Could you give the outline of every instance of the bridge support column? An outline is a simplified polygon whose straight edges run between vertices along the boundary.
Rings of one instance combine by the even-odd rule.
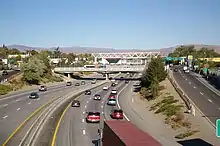
[[[109,74],[106,73],[105,76],[107,81],[108,79],[109,81]]]
[[[98,64],[97,59],[97,57],[94,57],[94,64]]]
[[[70,73],[69,72],[67,77],[70,79],[71,77]]]

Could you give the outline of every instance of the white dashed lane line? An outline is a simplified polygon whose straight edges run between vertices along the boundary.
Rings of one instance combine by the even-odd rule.
[[[21,108],[17,108],[17,111],[21,110],[19,109]]]
[[[31,102],[28,102],[28,104],[31,104]]]
[[[83,124],[85,121],[85,119],[82,119]]]
[[[207,100],[212,103],[212,100],[210,99]]]
[[[2,105],[5,107],[9,105],[7,104]]]
[[[201,95],[204,95],[202,94],[204,93],[200,92]]]
[[[87,108],[86,104],[85,107],[86,108]]]
[[[86,102],[89,103],[89,101]]]
[[[82,113],[85,114],[85,111]]]
[[[103,105],[100,107],[103,108]]]
[[[193,88],[196,89],[195,85]]]
[[[83,129],[83,135],[87,134],[86,133],[85,129],[84,131]]]
[[[22,99],[17,99],[16,102],[18,102]]]
[[[4,119],[8,117],[8,115],[3,116],[5,117],[1,117]]]
[[[134,101],[133,96],[131,100],[133,104]]]
[[[191,84],[191,82],[188,83]]]

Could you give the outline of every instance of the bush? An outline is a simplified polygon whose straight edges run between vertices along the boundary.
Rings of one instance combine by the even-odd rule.
[[[6,85],[4,85],[0,84],[0,95],[4,95],[13,90],[10,86]]]
[[[191,136],[200,131],[195,130],[191,131],[192,130],[187,130],[187,131],[179,134],[174,137],[178,139],[183,139],[187,137]]]

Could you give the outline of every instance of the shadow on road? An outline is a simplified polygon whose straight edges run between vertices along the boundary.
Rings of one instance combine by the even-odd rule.
[[[188,140],[176,141],[183,146],[213,146],[213,145],[199,138],[197,139],[192,139]]]

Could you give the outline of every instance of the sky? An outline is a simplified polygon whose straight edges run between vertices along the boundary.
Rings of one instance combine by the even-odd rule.
[[[0,44],[12,45],[13,44],[20,44],[33,47],[76,46],[80,46],[125,49],[140,49],[144,50],[151,49],[159,49],[184,44],[199,44],[220,45],[220,0],[0,0]]]

